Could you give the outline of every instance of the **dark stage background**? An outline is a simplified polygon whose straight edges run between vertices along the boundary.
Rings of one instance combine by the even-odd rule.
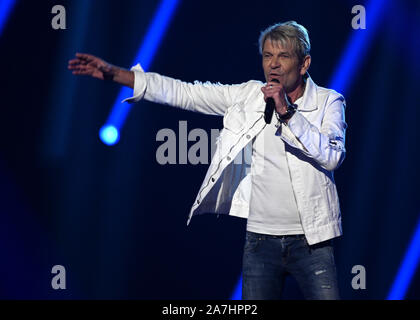
[[[207,131],[222,127],[222,118],[192,113],[145,101],[133,106],[122,129],[119,144],[109,147],[99,139],[98,132],[106,120],[121,88],[117,85],[89,78],[74,77],[67,69],[67,62],[77,52],[88,52],[99,56],[111,63],[130,68],[160,1],[39,1],[19,0],[16,4],[0,36],[1,104],[2,133],[0,160],[0,299],[231,299],[240,277],[246,220],[231,217],[204,215],[193,218],[191,225],[186,227],[187,215],[207,169],[205,164],[160,165],[156,160],[156,149],[163,143],[155,140],[159,129],[168,128],[178,133],[180,121],[187,121],[189,130],[201,128]],[[328,87],[353,34],[373,32],[357,59],[359,64],[344,93],[347,103],[347,158],[335,174],[342,210],[344,236],[334,242],[342,299],[383,299],[387,297],[417,226],[420,210],[417,195],[420,178],[418,167],[419,72],[420,6],[417,1],[377,1],[383,8],[375,30],[371,31],[368,19],[366,30],[353,30],[351,8],[357,4],[367,5],[364,1],[202,1],[180,0],[167,30],[148,70],[191,82],[195,80],[227,83],[241,83],[251,79],[264,80],[257,45],[259,32],[275,22],[295,20],[307,28],[312,42],[310,75],[318,85]],[[56,3],[66,7],[67,30],[53,30],[51,9]],[[51,267],[62,264],[66,270],[66,290],[51,289]],[[353,290],[351,269],[357,264],[366,268],[366,289]],[[414,271],[405,299],[420,298],[420,273]],[[284,298],[292,299],[301,297],[295,282],[289,280]]]

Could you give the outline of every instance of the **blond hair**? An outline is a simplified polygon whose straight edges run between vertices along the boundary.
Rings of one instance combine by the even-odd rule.
[[[261,32],[259,39],[259,51],[261,55],[264,47],[265,41],[269,39],[272,41],[279,41],[283,46],[292,45],[294,51],[297,56],[300,63],[302,63],[305,56],[309,55],[310,49],[310,42],[308,32],[306,28],[299,24],[294,21],[286,21],[288,22],[278,23],[273,25]]]

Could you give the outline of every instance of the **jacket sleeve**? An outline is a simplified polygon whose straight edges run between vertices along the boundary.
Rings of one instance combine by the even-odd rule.
[[[345,157],[345,133],[347,126],[345,119],[345,110],[346,106],[344,96],[337,94],[332,94],[327,103],[324,113],[320,129],[312,124],[298,111],[292,117],[287,124],[291,132],[299,143],[295,143],[282,139],[295,147],[299,148],[303,153],[312,158],[325,169],[331,171],[337,169],[341,164]]]
[[[183,82],[172,78],[149,72],[144,72],[139,64],[131,68],[135,75],[133,96],[122,101],[134,103],[144,99],[153,102],[170,105],[191,111],[212,115],[218,115],[223,116],[227,108],[232,105],[240,85],[227,85],[208,83],[210,82],[202,83],[197,81],[194,83]]]

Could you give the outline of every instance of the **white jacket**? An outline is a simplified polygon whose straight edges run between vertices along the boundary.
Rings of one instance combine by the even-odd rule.
[[[190,212],[188,224],[193,215],[205,213],[227,214],[244,218],[248,218],[251,189],[251,164],[249,160],[252,152],[252,140],[265,126],[264,116],[265,104],[261,90],[264,83],[252,80],[238,85],[226,85],[196,82],[192,84],[153,73],[145,73],[139,64],[131,69],[135,72],[134,96],[123,101],[136,102],[142,99],[201,113],[224,116],[224,127],[218,139],[215,152],[206,175]],[[293,190],[306,239],[310,245],[342,235],[340,207],[333,172],[342,162],[345,156],[345,101],[343,96],[333,90],[319,87],[308,77],[304,95],[297,111],[286,125],[282,124],[277,133],[286,144],[286,157],[289,168]]]

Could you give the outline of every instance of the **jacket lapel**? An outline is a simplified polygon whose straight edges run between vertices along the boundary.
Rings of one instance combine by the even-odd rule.
[[[307,112],[316,110],[318,105],[317,100],[317,87],[315,83],[313,81],[309,75],[306,79],[306,86],[302,100],[302,103],[299,104],[297,110]]]

